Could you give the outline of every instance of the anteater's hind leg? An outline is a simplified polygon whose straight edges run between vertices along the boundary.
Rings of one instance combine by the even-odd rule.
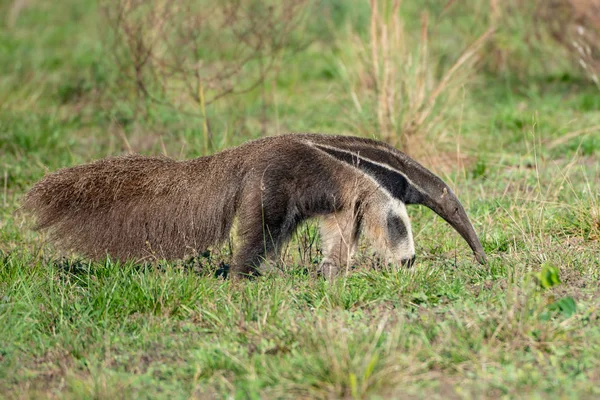
[[[360,234],[361,226],[361,214],[357,206],[349,209],[325,216],[321,222],[321,230],[322,246],[324,257],[319,268],[319,272],[327,278],[331,278],[339,272],[341,268],[347,268],[355,252]]]

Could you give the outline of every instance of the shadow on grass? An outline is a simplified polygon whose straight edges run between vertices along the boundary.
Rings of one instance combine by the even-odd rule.
[[[130,261],[123,263],[119,261],[113,261],[108,258],[102,261],[92,261],[81,258],[71,258],[67,257],[51,258],[46,259],[44,263],[64,274],[79,276],[90,274],[101,274],[101,270],[106,270],[106,267],[112,266],[117,268],[123,267],[134,272],[159,271],[164,271],[168,268],[182,269],[183,271],[190,272],[203,277],[212,276],[216,278],[227,278],[229,275],[230,265],[213,257],[210,251],[206,251],[201,254],[196,256],[190,257],[182,261],[170,263],[163,260],[159,260],[152,262],[143,262],[139,263]],[[0,257],[4,256],[0,253]]]

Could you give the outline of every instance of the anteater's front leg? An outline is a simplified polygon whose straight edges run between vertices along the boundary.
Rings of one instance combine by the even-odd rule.
[[[331,278],[339,272],[341,268],[347,268],[351,261],[357,246],[361,228],[361,217],[360,212],[356,209],[350,208],[350,209],[331,214],[324,217],[321,222],[321,233],[322,245],[324,257],[319,268],[319,272],[327,278]]]
[[[301,219],[296,208],[283,198],[265,197],[263,192],[261,197],[256,196],[247,198],[243,201],[239,211],[239,220],[238,235],[241,245],[234,258],[232,272],[237,275],[247,276],[252,275],[259,275],[258,268],[265,259],[278,255],[285,242],[289,240]]]

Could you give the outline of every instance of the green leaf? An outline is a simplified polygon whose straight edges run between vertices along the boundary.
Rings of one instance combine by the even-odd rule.
[[[372,373],[378,361],[379,356],[378,358],[377,354],[374,354],[365,371],[363,378],[366,382],[368,380]]]
[[[350,373],[349,376],[349,383],[351,391],[353,398],[358,398],[358,389],[357,378],[355,374],[354,373]]]
[[[541,270],[537,275],[539,283],[542,288],[547,289],[559,285],[561,282],[559,275],[559,269],[553,265],[549,263],[543,263]]]
[[[576,313],[577,309],[575,300],[569,296],[560,299],[552,304],[548,305],[548,310],[558,311],[566,317],[569,317]]]

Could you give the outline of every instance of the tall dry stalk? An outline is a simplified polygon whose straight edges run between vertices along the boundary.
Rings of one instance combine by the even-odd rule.
[[[432,62],[429,45],[431,29],[427,10],[422,12],[420,32],[418,38],[411,37],[405,29],[404,22],[401,15],[401,0],[370,0],[371,16],[368,42],[354,34],[354,44],[358,54],[354,54],[360,61],[357,65],[357,84],[351,84],[352,96],[359,113],[365,113],[362,103],[368,102],[376,115],[378,135],[384,140],[395,145],[399,144],[407,151],[413,139],[440,122],[441,110],[454,100],[459,88],[466,83],[468,75],[478,58],[478,53],[494,30],[492,26],[465,48],[453,64],[437,78],[434,71],[437,66]]]

